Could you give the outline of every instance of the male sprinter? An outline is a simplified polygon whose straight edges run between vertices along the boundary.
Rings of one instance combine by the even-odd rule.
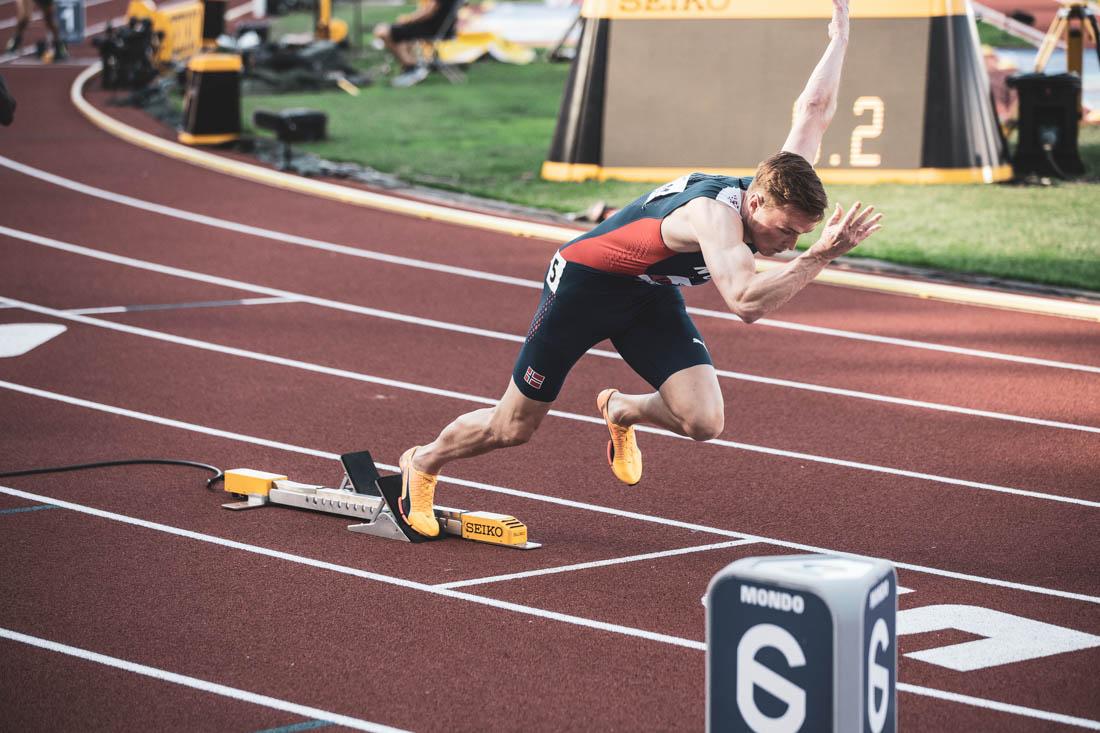
[[[590,232],[562,246],[549,265],[539,305],[505,393],[498,405],[461,415],[428,444],[408,449],[400,458],[403,481],[401,513],[414,530],[429,537],[440,533],[432,506],[437,475],[448,462],[527,442],[550,408],[573,364],[596,343],[609,338],[627,363],[656,390],[648,394],[628,395],[609,388],[597,395],[597,406],[610,432],[608,459],[616,478],[631,486],[640,480],[643,466],[632,426],[645,422],[700,441],[718,436],[724,427],[724,405],[716,374],[703,340],[688,316],[678,286],[700,284],[712,279],[730,310],[749,324],[775,310],[806,286],[833,258],[843,255],[880,228],[880,216],[856,203],[846,214],[838,204],[818,242],[782,267],[756,274],[754,254],[773,255],[794,248],[799,235],[811,232],[824,216],[827,203],[823,185],[810,164],[833,115],[849,33],[848,0],[835,0],[827,48],[798,100],[796,116],[782,151],[761,163],[753,179],[694,173],[668,183],[628,205]]]

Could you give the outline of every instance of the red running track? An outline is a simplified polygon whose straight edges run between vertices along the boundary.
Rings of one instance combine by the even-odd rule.
[[[582,360],[537,439],[527,446],[455,465],[440,489],[440,503],[507,511],[525,519],[544,549],[523,554],[459,541],[414,547],[348,533],[344,519],[278,509],[231,514],[184,469],[134,468],[1,480],[0,704],[13,729],[260,730],[338,714],[410,730],[521,730],[701,730],[703,723],[703,591],[714,572],[741,556],[830,549],[885,557],[898,564],[903,619],[932,614],[944,628],[899,636],[902,730],[1076,730],[1100,728],[1100,587],[1095,570],[1100,426],[1100,325],[813,285],[781,312],[772,327],[699,317],[727,396],[727,431],[712,446],[643,433],[647,479],[631,490],[617,484],[603,462],[604,431],[591,403],[602,386],[641,387],[621,361],[592,354]],[[18,67],[3,72],[38,124],[12,126],[0,139],[0,249],[0,296],[28,305],[0,310],[0,323],[61,323],[67,331],[25,355],[0,360],[0,470],[143,455],[173,456],[285,472],[293,478],[328,483],[340,477],[336,453],[368,447],[385,464],[459,414],[499,397],[538,293],[533,289],[286,243],[285,234],[528,280],[539,278],[554,245],[354,208],[216,175],[130,147],[89,126],[68,104],[73,70]],[[66,181],[278,232],[283,238],[249,235],[87,195]],[[308,301],[73,314],[72,309],[202,303],[272,296],[276,292]],[[976,650],[968,672],[951,667],[944,648],[988,637],[1007,659]],[[785,323],[921,342],[902,345],[787,329]],[[74,648],[157,669],[149,676],[74,655]],[[1002,635],[1015,623],[1038,640],[1026,650]],[[697,288],[691,305],[718,310],[715,293]],[[991,358],[997,354],[1058,362],[1041,364]],[[991,351],[984,356],[921,347]]]

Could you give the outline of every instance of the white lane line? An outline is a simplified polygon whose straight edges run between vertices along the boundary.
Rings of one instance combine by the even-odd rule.
[[[49,183],[101,199],[182,220],[298,246],[409,267],[534,289],[542,289],[542,281],[514,277],[382,253],[285,233],[195,213],[112,192],[65,178],[18,162],[0,155],[0,165]],[[930,350],[987,359],[1100,374],[1100,366],[1073,363],[875,335],[770,319],[760,319],[756,325],[903,347]],[[740,322],[739,318],[731,313],[698,308],[687,308],[692,315]]]
[[[409,589],[475,603],[493,608],[666,644],[697,651],[706,651],[706,643],[698,641],[595,620],[475,595],[340,565],[161,524],[0,486],[0,493],[37,501],[45,501],[65,509],[216,545]],[[929,688],[899,682],[898,691],[1039,719],[1059,722],[1088,728],[1099,724],[1095,721]],[[330,719],[324,711],[301,713],[307,717]],[[103,660],[124,661],[99,655],[92,661],[109,662]],[[150,668],[135,665],[137,673]],[[20,640],[36,638],[20,634]]]
[[[665,526],[738,539],[745,539],[801,551],[866,559],[870,556],[788,541],[594,504],[442,475],[439,482],[555,505]],[[0,387],[27,395],[177,429],[298,454],[338,461],[339,454],[233,432],[118,407],[1,380]],[[963,573],[887,559],[898,568],[942,577],[1100,605],[1100,597]],[[377,468],[393,472],[401,470],[397,466],[376,461]]]
[[[424,592],[447,598],[467,601],[489,607],[581,627],[698,650],[706,649],[703,642],[645,630],[586,618],[444,588],[402,578],[342,565],[184,529],[61,500],[51,501],[44,502],[56,504],[60,508],[232,549],[260,555],[406,589]],[[38,495],[0,485],[0,493],[25,498]]]
[[[180,278],[242,290],[272,294],[272,301],[283,300],[302,303],[431,328],[515,343],[524,343],[524,336],[425,318],[331,300],[197,272],[118,255],[0,226],[0,233],[22,241],[79,255]],[[726,370],[715,369],[719,377],[755,382],[847,397],[986,418],[1053,428],[1100,434],[1100,428],[1078,424],[922,401],[758,376]],[[623,360],[617,352],[593,348],[586,353],[602,358]],[[77,309],[63,313],[81,313]]]
[[[651,560],[728,548],[757,543],[756,540],[746,539],[654,552],[624,557],[587,562],[528,571],[435,584],[435,587],[446,588],[467,587],[576,571]]]
[[[984,350],[953,346],[888,337],[790,322],[761,319],[755,323],[783,329],[882,344],[921,349],[953,354],[1029,365],[1072,370],[1096,374],[1100,374],[1100,366],[1078,364],[1025,356],[1014,355]],[[715,311],[707,311],[711,317],[732,320],[739,320],[736,316]],[[688,308],[690,313],[697,309]]]
[[[1044,419],[1005,413],[911,399],[832,387],[730,371],[715,369],[719,375],[727,378],[851,398],[930,410],[1053,428],[1100,434],[1100,427]],[[622,359],[619,355],[613,352],[603,353]]]
[[[1100,730],[1100,721],[1035,709],[967,695],[907,684],[899,681],[896,686],[899,692],[911,693],[957,703],[1041,720],[1084,728],[1090,730]]]
[[[199,308],[280,304],[297,302],[286,298],[272,297],[251,298],[213,301],[193,301],[176,303],[154,304],[142,304],[126,306],[98,307],[71,309],[67,309],[63,312],[78,315],[98,315],[154,311],[192,309]]]
[[[302,716],[326,721],[353,729],[375,733],[404,733],[404,729],[397,728],[315,708],[185,675],[37,637],[0,627],[0,638],[5,639],[73,657],[193,689]]]
[[[0,154],[0,165],[40,180],[90,196],[165,216],[224,230],[308,248],[402,266],[427,270],[464,277],[541,290],[541,282],[399,256],[313,239],[200,214],[116,193],[71,180],[18,162]]]
[[[321,374],[484,405],[496,405],[497,399],[330,367],[238,348],[223,344],[198,340],[120,323],[71,314],[0,296],[0,303],[16,304],[29,311],[164,342]],[[715,438],[705,442],[710,445],[785,458],[843,467],[992,492],[1089,507],[1100,507],[1100,501],[1095,501],[884,466]],[[555,417],[604,426],[604,418],[551,409],[548,414]],[[690,439],[666,430],[638,424],[637,431],[685,441]]]

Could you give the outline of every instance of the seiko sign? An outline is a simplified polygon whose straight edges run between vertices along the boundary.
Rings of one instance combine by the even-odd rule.
[[[464,527],[464,533],[466,534],[502,537],[504,533],[503,528],[499,526],[485,525],[467,521]]]

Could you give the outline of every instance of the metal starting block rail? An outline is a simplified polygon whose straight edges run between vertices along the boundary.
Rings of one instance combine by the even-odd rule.
[[[526,550],[538,548],[541,544],[528,541],[526,525],[512,516],[482,511],[469,511],[439,506],[432,507],[441,527],[440,536],[433,538],[419,534],[405,522],[397,508],[401,492],[401,474],[380,476],[369,451],[341,455],[341,460],[346,472],[339,488],[295,482],[283,475],[250,469],[234,469],[225,471],[224,489],[229,493],[241,496],[246,500],[223,504],[224,508],[235,510],[250,509],[272,504],[351,517],[362,521],[348,526],[350,531],[391,539],[416,543],[441,539],[447,535],[507,547]]]

